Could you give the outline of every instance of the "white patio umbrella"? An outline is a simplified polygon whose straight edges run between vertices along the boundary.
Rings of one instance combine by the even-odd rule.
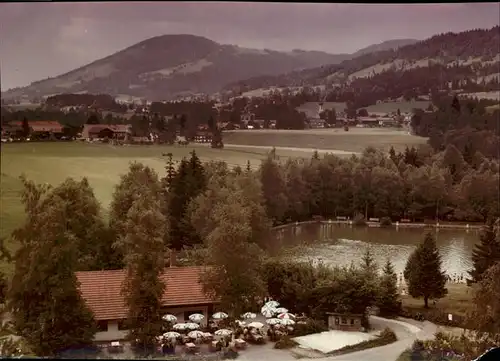
[[[173,323],[177,322],[177,317],[171,314],[167,314],[165,315],[161,318],[165,321]]]
[[[213,333],[217,336],[228,336],[232,334],[232,331],[227,329],[221,329],[214,332],[216,333]]]
[[[261,313],[264,317],[268,318],[272,317],[275,313],[275,310],[276,309],[265,306],[261,308]]]
[[[175,339],[181,336],[181,334],[177,332],[169,331],[171,332],[167,332],[163,334],[163,337],[169,339]]]
[[[212,318],[218,320],[224,319],[228,317],[228,314],[227,314],[223,312],[217,312],[212,315]]]
[[[266,306],[270,308],[276,308],[280,306],[279,302],[272,300],[265,303],[265,307]]]
[[[248,327],[255,328],[261,328],[265,325],[263,323],[259,322],[250,322],[252,323],[248,324]]]
[[[291,319],[281,319],[280,322],[280,324],[287,326],[294,325],[295,323],[295,321]]]
[[[247,312],[242,315],[241,316],[242,319],[255,319],[257,315],[255,313],[249,312]]]
[[[283,307],[277,307],[279,308],[275,308],[275,312],[278,314],[284,313],[288,313],[288,309],[287,309]]]
[[[186,330],[188,328],[186,323],[178,323],[174,325],[173,324],[173,329],[176,330]]]
[[[280,319],[276,318],[270,318],[266,320],[266,323],[270,325],[275,325],[280,323],[281,321]]]
[[[201,325],[191,322],[187,323],[186,324],[186,329],[193,330],[197,330],[200,326]]]
[[[206,317],[202,314],[196,313],[195,314],[191,314],[189,317],[189,320],[195,323],[200,323]]]
[[[195,330],[188,333],[187,336],[193,339],[203,338],[205,335],[205,333],[201,331],[197,330]]]
[[[294,314],[288,313],[281,313],[276,317],[279,319],[295,319],[296,316]]]
[[[239,320],[235,320],[239,327],[240,326],[245,326],[246,324],[246,322],[244,321]]]

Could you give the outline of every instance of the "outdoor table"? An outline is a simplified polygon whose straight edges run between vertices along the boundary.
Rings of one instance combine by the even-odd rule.
[[[236,348],[241,349],[245,349],[247,345],[246,341],[242,339],[235,339],[235,344]]]
[[[189,342],[185,344],[186,348],[187,351],[190,352],[195,352],[197,350],[197,346],[193,343],[191,342]]]

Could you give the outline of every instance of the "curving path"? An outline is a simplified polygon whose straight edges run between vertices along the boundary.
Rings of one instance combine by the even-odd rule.
[[[395,361],[401,353],[411,346],[416,339],[432,339],[437,330],[437,326],[429,322],[418,322],[411,320],[406,320],[400,319],[396,320],[392,320],[374,316],[370,316],[370,321],[374,328],[381,329],[388,327],[394,331],[399,341],[383,346],[360,351],[338,356],[317,357],[318,360],[331,361]],[[247,361],[295,361],[297,358],[288,351],[273,349],[271,342],[263,346],[253,347],[241,353],[237,359]]]
[[[398,339],[396,342],[383,346],[338,356],[324,358],[324,360],[333,361],[393,361],[397,359],[401,353],[411,346],[416,339],[426,340],[434,338],[434,334],[437,332],[437,326],[429,322],[409,322],[401,320],[392,320],[371,316],[370,321],[376,329],[381,329],[388,327],[394,331]]]

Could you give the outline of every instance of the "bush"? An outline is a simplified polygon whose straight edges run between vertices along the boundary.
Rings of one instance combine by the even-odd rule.
[[[279,349],[287,349],[292,348],[298,345],[299,344],[287,335],[285,335],[279,340],[275,343],[274,348]]]
[[[412,348],[413,353],[423,356],[423,360],[471,360],[481,355],[488,350],[498,345],[499,337],[477,337],[472,334],[468,337],[464,335],[458,336],[449,335],[441,332],[437,332],[434,340],[431,340],[415,342]]]
[[[304,324],[300,323],[296,323],[294,326],[294,336],[298,337],[328,331],[328,327],[326,325],[323,321],[311,319],[308,319]]]
[[[358,213],[353,217],[353,225],[356,226],[366,226],[367,224],[366,220],[362,214]]]
[[[382,217],[380,220],[380,226],[383,227],[388,227],[392,226],[392,220],[388,217]]]

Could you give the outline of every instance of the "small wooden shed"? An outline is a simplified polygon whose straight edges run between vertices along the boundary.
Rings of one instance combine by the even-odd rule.
[[[328,325],[329,329],[333,330],[348,331],[355,331],[360,332],[364,330],[362,324],[363,314],[341,313],[331,313],[327,313],[328,321]]]

